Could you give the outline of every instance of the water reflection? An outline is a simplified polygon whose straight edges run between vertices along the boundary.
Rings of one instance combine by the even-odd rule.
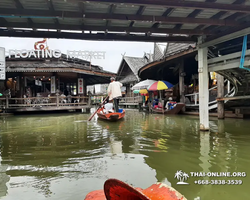
[[[87,122],[89,115],[79,114],[74,115],[24,116],[10,117],[0,119],[1,130],[0,135],[1,154],[0,177],[3,181],[0,185],[0,195],[5,196],[4,200],[13,199],[21,192],[25,191],[27,196],[23,195],[24,199],[30,198],[43,199],[83,199],[86,194],[92,190],[101,189],[105,180],[111,177],[120,179],[138,187],[145,188],[158,181],[171,185],[190,199],[200,196],[202,200],[211,199],[217,200],[246,198],[247,185],[250,181],[248,177],[244,178],[244,185],[239,187],[233,186],[206,186],[196,185],[192,182],[200,178],[190,178],[188,186],[175,185],[179,181],[173,178],[177,170],[181,170],[185,172],[213,171],[217,172],[234,171],[240,171],[249,172],[250,159],[249,150],[250,135],[247,127],[248,121],[240,120],[211,120],[210,125],[212,127],[211,132],[204,133],[199,131],[199,122],[196,117],[178,116],[150,115],[136,111],[130,110],[122,121],[111,123],[94,118],[91,122]]]
[[[49,188],[52,180],[64,177],[79,179],[87,174],[100,173],[106,170],[105,161],[100,160],[96,160],[108,151],[109,142],[108,138],[103,135],[98,128],[86,123],[74,123],[74,116],[66,116],[62,118],[61,116],[54,116],[45,118],[35,117],[25,117],[27,118],[16,117],[6,122],[3,128],[8,127],[2,136],[2,140],[3,146],[1,150],[1,154],[3,158],[2,165],[7,166],[6,174],[12,177],[20,177],[25,176],[34,177],[31,186],[36,188],[46,196],[52,193]],[[28,184],[24,182],[20,182],[19,185]],[[92,130],[92,133],[86,130]],[[22,130],[18,128],[22,126]]]
[[[0,198],[6,195],[7,193],[8,188],[7,187],[6,183],[10,180],[10,178],[6,173],[7,167],[9,166],[2,164],[2,160],[1,151],[0,152],[0,181],[1,179],[0,184]],[[0,151],[3,147],[3,144],[2,139],[0,134]]]

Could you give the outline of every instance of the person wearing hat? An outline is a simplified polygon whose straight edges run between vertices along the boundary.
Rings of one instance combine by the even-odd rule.
[[[110,101],[113,100],[115,112],[119,112],[119,98],[122,97],[121,88],[124,85],[118,81],[117,80],[116,82],[114,77],[112,77],[110,78],[111,82],[109,85],[107,90],[108,92],[109,99]]]
[[[173,108],[176,104],[176,102],[171,101],[173,100],[172,97],[169,97],[169,98],[166,104],[165,108],[168,110],[174,109]]]

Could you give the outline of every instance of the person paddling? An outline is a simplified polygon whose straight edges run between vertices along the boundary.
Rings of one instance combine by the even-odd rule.
[[[110,78],[111,82],[109,85],[107,90],[110,102],[112,100],[113,100],[115,112],[119,112],[119,98],[122,97],[121,91],[121,87],[124,85],[118,81],[117,80],[116,82],[114,77],[112,77]]]

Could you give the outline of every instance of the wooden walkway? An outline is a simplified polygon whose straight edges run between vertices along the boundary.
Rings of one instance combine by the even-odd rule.
[[[128,107],[129,106],[139,106],[139,103],[142,103],[142,96],[138,96],[136,97],[124,97],[120,99],[119,104],[119,105]]]
[[[90,103],[89,102],[90,97],[74,97],[68,98],[66,97],[56,96],[54,97],[41,97],[19,98],[0,98],[0,110],[5,113],[11,113],[30,112],[63,111],[74,111],[89,112],[91,107]]]
[[[243,119],[244,117],[244,115],[243,114],[239,114],[231,112],[226,111],[225,114],[225,118],[236,118]],[[190,115],[199,116],[199,112],[193,112],[187,111],[189,112],[183,112],[182,114],[186,115]],[[212,117],[218,117],[218,113],[209,113],[209,116]]]

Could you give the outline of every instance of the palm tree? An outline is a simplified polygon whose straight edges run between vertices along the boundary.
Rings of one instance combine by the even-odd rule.
[[[187,178],[189,178],[189,175],[188,174],[184,172],[182,178],[183,176],[183,182],[185,180],[186,182]]]
[[[177,178],[179,180],[180,178],[180,181],[183,175],[183,173],[181,169],[179,172],[178,170],[175,174],[175,177],[173,178]]]
[[[183,172],[182,171],[182,170],[178,171],[177,171],[175,175],[175,179],[176,178],[180,181],[176,183],[179,184],[189,184],[185,182],[184,181],[185,179],[186,181],[189,176],[187,173]]]

